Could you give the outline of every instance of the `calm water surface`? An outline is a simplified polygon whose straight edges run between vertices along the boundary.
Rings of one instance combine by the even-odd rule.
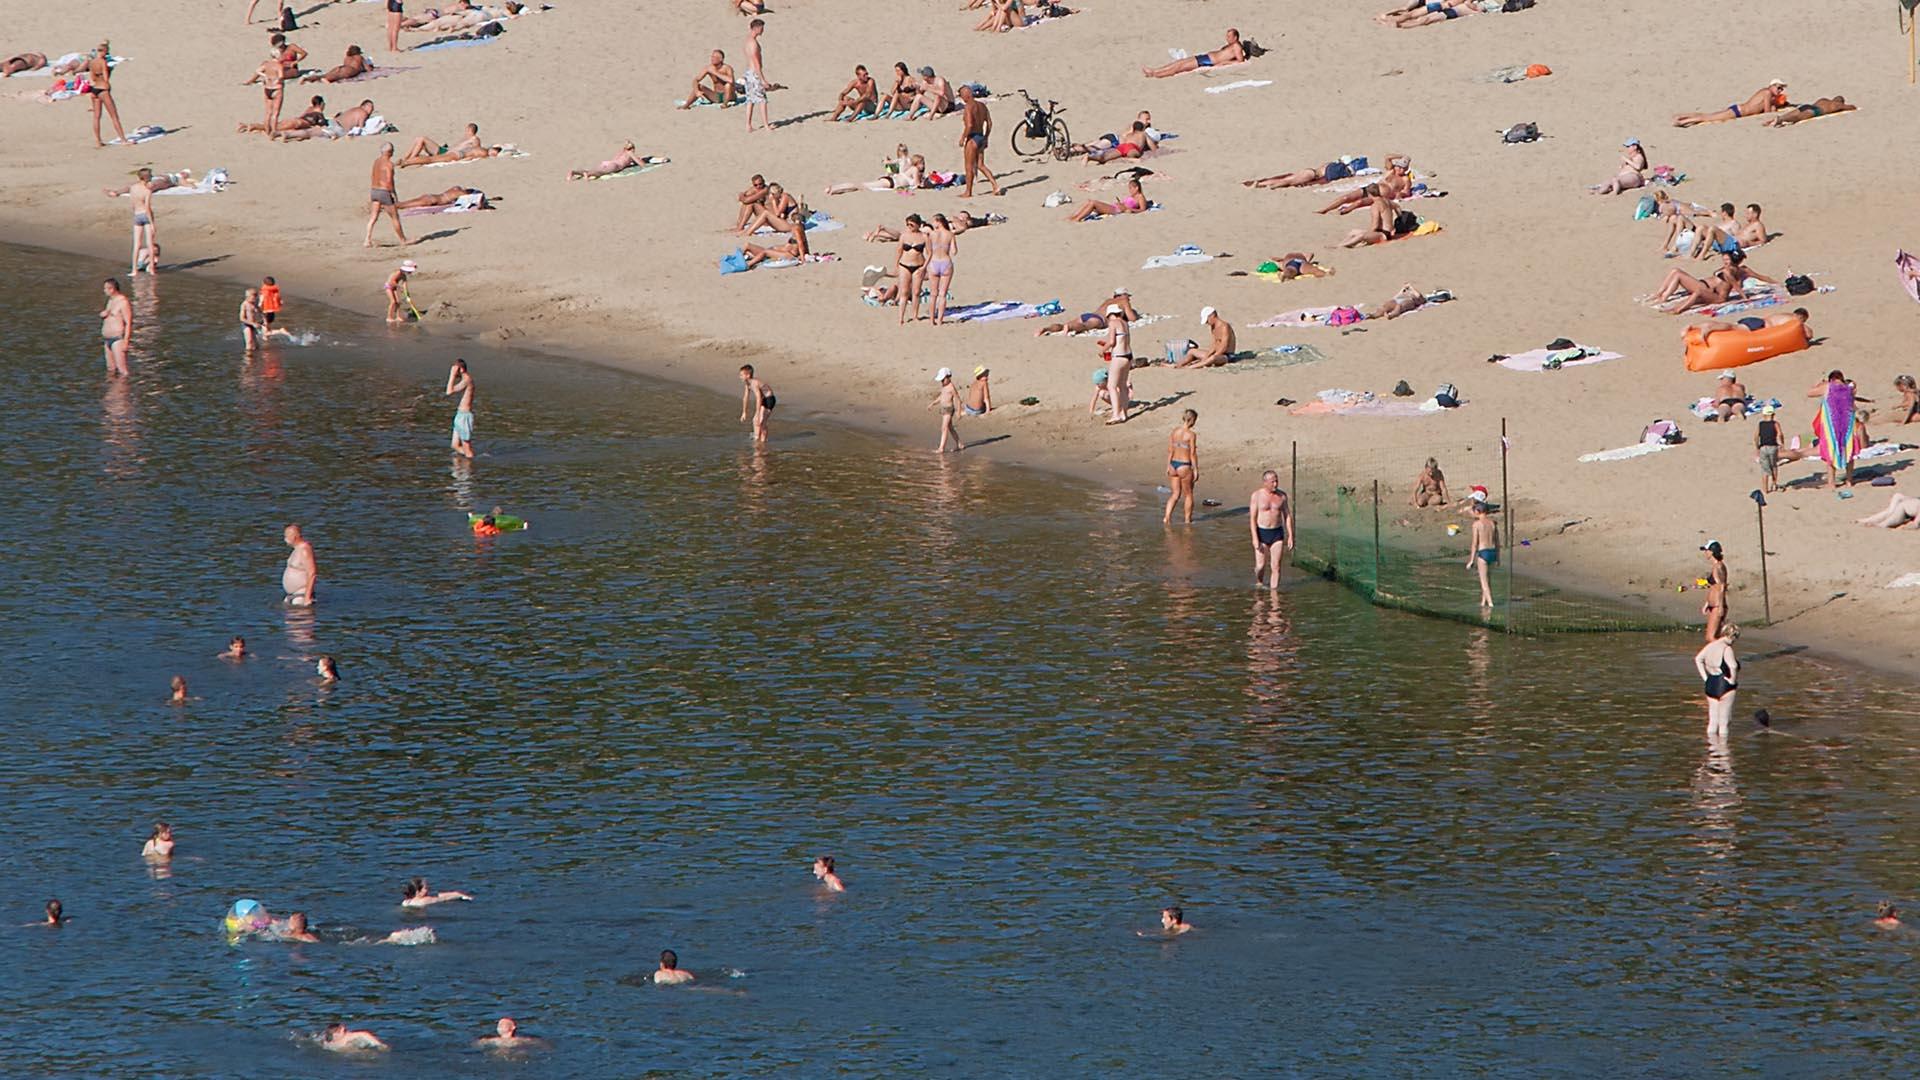
[[[295,303],[286,320],[319,340],[243,362],[232,327],[235,291],[178,276],[140,282],[133,380],[107,382],[97,352],[98,265],[0,247],[0,278],[12,283],[0,335],[0,466],[11,511],[0,542],[0,997],[6,1076],[488,1075],[1235,1076],[1913,1074],[1916,937],[1870,929],[1873,901],[1913,895],[1920,761],[1911,686],[1788,656],[1751,665],[1740,711],[1766,704],[1788,731],[1707,750],[1686,639],[1645,636],[1522,640],[1375,610],[1317,581],[1270,600],[1246,588],[1243,518],[1163,531],[1151,492],[1104,491],[968,456],[956,461],[806,421],[810,388],[786,382],[772,450],[749,449],[730,402],[572,363],[465,348],[481,385],[477,464],[447,454],[446,342]],[[240,895],[312,915],[325,944],[225,943],[218,917]],[[277,589],[287,520],[305,524],[323,569],[317,610],[287,611]],[[375,1060],[337,1060],[302,1040],[334,1017],[371,1027],[395,1047]],[[503,1013],[554,1042],[545,1054],[503,1063],[469,1047]],[[695,990],[627,985],[670,945],[701,978]],[[531,532],[476,542],[464,513],[498,504],[534,520]],[[412,874],[479,899],[410,914],[396,904]],[[137,857],[147,826],[172,821],[180,848],[169,873]],[[1172,901],[1202,929],[1172,944],[1136,937]],[[852,891],[823,896],[807,871],[815,853],[837,854]],[[344,943],[423,922],[440,940],[417,949]],[[22,927],[55,895],[74,918],[59,931]],[[259,654],[237,666],[214,658],[236,632]],[[318,686],[312,658],[336,655],[345,681]],[[196,700],[163,702],[176,671]]]

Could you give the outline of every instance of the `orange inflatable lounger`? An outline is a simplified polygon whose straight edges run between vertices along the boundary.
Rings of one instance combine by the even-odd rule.
[[[1684,331],[1686,369],[1695,372],[1722,370],[1748,365],[1807,348],[1809,343],[1804,323],[1796,322],[1768,325],[1756,330],[1741,329],[1719,330],[1704,338],[1700,326],[1690,326]]]

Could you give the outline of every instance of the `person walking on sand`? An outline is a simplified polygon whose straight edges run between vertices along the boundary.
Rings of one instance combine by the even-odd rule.
[[[947,444],[950,436],[954,444],[954,452],[965,450],[965,445],[958,434],[955,424],[955,417],[960,401],[959,391],[952,381],[953,373],[950,368],[941,367],[934,378],[940,388],[936,398],[929,404],[928,409],[938,409],[941,417],[939,440],[936,453],[947,453]]]
[[[766,26],[764,19],[754,18],[749,23],[746,47],[746,64],[741,76],[741,94],[746,104],[747,130],[749,134],[755,130],[753,120],[754,110],[757,105],[761,115],[762,130],[771,130],[767,98],[768,84],[764,74],[762,50],[760,40]]]
[[[128,358],[130,339],[133,323],[133,309],[117,278],[107,278],[103,283],[103,291],[106,297],[105,307],[100,312],[104,356],[109,375],[129,376]]]
[[[372,231],[383,212],[390,216],[396,234],[402,245],[412,244],[405,236],[398,210],[395,177],[394,144],[385,141],[372,167],[370,189],[371,211],[367,225],[364,247],[373,247]]]
[[[388,306],[386,321],[390,324],[405,322],[406,314],[402,307],[404,296],[407,304],[411,305],[410,296],[407,291],[407,285],[410,275],[418,270],[417,264],[411,259],[401,261],[399,265],[389,276],[383,287]]]
[[[464,358],[456,358],[450,369],[444,397],[458,395],[452,426],[450,447],[455,453],[470,459],[475,456],[471,443],[474,421],[474,383]]]
[[[1761,407],[1761,419],[1756,426],[1754,440],[1763,479],[1763,492],[1770,494],[1778,490],[1778,471],[1781,447],[1781,434],[1778,422],[1774,418],[1777,412],[1773,405],[1768,404]]]
[[[1254,554],[1254,579],[1257,588],[1262,583],[1263,575],[1270,592],[1279,589],[1288,552],[1294,544],[1294,518],[1290,497],[1280,487],[1277,471],[1270,469],[1263,472],[1260,485],[1251,495],[1249,506],[1250,533]]]
[[[963,85],[958,92],[962,105],[963,131],[960,143],[963,149],[965,189],[960,198],[972,198],[976,173],[984,174],[992,186],[993,195],[1001,195],[996,176],[987,168],[984,160],[988,141],[992,128],[991,116],[986,106],[975,98],[971,85]]]
[[[1108,366],[1108,388],[1112,406],[1108,424],[1125,423],[1131,403],[1130,388],[1130,374],[1133,363],[1130,340],[1130,330],[1125,307],[1119,303],[1109,303],[1104,311],[1108,331],[1099,344]]]
[[[742,365],[738,371],[743,387],[741,422],[747,422],[750,411],[752,415],[752,442],[763,444],[768,441],[768,426],[771,414],[777,404],[777,398],[767,382],[757,376],[753,365]]]
[[[1192,524],[1199,465],[1197,447],[1197,435],[1193,427],[1197,422],[1197,412],[1191,408],[1183,411],[1180,424],[1169,434],[1167,473],[1171,490],[1163,514],[1163,523],[1170,523],[1175,506],[1185,498],[1184,524]]]
[[[101,139],[101,117],[103,109],[111,121],[117,136],[116,142],[124,143],[126,138],[112,93],[110,82],[111,74],[109,42],[102,42],[96,48],[87,68],[88,83],[87,92],[91,99],[92,127],[97,147],[106,145]]]
[[[289,524],[283,531],[284,541],[291,549],[283,574],[282,583],[286,603],[293,606],[310,606],[314,603],[317,566],[312,545],[304,537],[298,524]]]
[[[1725,739],[1737,696],[1739,664],[1733,645],[1740,635],[1739,626],[1728,622],[1694,657],[1696,669],[1703,682],[1703,691],[1707,704],[1706,736],[1710,739]]]
[[[143,167],[137,172],[135,181],[129,186],[128,194],[132,207],[133,242],[130,274],[137,274],[143,262],[142,253],[144,247],[145,257],[144,262],[150,274],[157,275],[157,263],[154,207],[152,201],[154,189],[151,185],[153,178],[152,169]]]
[[[1489,576],[1490,568],[1498,562],[1498,528],[1488,513],[1484,500],[1474,500],[1471,505],[1472,523],[1470,533],[1470,551],[1466,567],[1477,572],[1481,595],[1481,607],[1490,609],[1493,605]]]
[[[1708,565],[1708,573],[1706,577],[1706,597],[1701,610],[1706,621],[1705,639],[1710,642],[1717,638],[1728,617],[1728,598],[1729,578],[1721,543],[1717,540],[1710,540],[1698,549],[1705,554]]]

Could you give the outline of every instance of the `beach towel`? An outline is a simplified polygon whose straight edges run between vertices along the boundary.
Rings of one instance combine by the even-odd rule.
[[[129,145],[142,143],[163,137],[180,129],[169,129],[159,125],[144,125],[128,133],[124,140],[118,139],[110,140],[108,145]]]
[[[1714,420],[1718,417],[1717,408],[1719,398],[1712,396],[1706,396],[1698,399],[1688,408],[1696,417],[1705,420]],[[1769,404],[1778,411],[1784,407],[1777,398],[1769,399],[1759,399],[1749,394],[1746,399],[1746,411],[1749,416],[1757,418],[1761,409]]]
[[[1498,362],[1500,366],[1522,372],[1540,372],[1552,369],[1545,366],[1550,355],[1567,351],[1540,348],[1506,357]],[[1622,354],[1600,350],[1585,350],[1590,354],[1576,359],[1563,359],[1558,366],[1563,367],[1583,366],[1622,358]]]
[[[1597,452],[1581,455],[1577,460],[1583,463],[1621,461],[1667,450],[1678,444],[1658,443],[1638,443],[1631,446]]]
[[[401,211],[402,215],[411,216],[434,214],[472,212],[481,209],[481,204],[485,198],[485,194],[478,192],[471,192],[460,196],[452,203],[442,206],[420,207],[409,208]]]
[[[1215,87],[1206,87],[1205,92],[1212,94],[1219,94],[1243,88],[1255,88],[1268,86],[1273,84],[1273,80],[1262,80],[1244,79]]]
[[[1284,313],[1249,325],[1259,328],[1290,327],[1295,328],[1321,326],[1326,325],[1327,317],[1335,310],[1336,305],[1304,308]]]
[[[805,224],[805,232],[812,233],[837,231],[846,227],[844,222],[833,219],[825,211],[812,211]],[[754,235],[768,235],[777,232],[769,226],[763,225],[754,230]]]
[[[1037,305],[1008,300],[978,303],[948,308],[944,321],[967,322],[1001,321],[1009,319],[1057,315],[1063,310],[1059,300],[1052,300]]]
[[[1311,345],[1297,344],[1281,344],[1257,350],[1242,350],[1231,355],[1223,370],[1234,372],[1283,368],[1319,362],[1328,358]]]
[[[1401,401],[1382,399],[1373,393],[1341,389],[1331,389],[1318,392],[1315,400],[1292,407],[1288,412],[1300,416],[1323,415],[1361,416],[1403,418],[1436,414],[1447,410],[1432,399],[1420,402]]]
[[[1903,286],[1911,298],[1920,303],[1920,260],[1902,250],[1897,250],[1895,260],[1897,271]]]
[[[341,131],[336,123],[329,121],[329,130],[338,132],[345,137],[354,137],[383,134],[388,132],[390,128],[383,115],[376,114],[371,116],[361,125],[352,129]]]
[[[1777,293],[1768,293],[1745,299],[1724,302],[1695,309],[1687,314],[1710,318],[1718,318],[1766,308],[1783,304],[1787,297]]]
[[[1920,572],[1911,572],[1893,580],[1885,587],[1892,588],[1920,587]]]
[[[1820,408],[1813,419],[1813,434],[1819,449],[1819,456],[1835,471],[1847,469],[1864,445],[1856,420],[1854,387],[1843,383],[1829,383]]]
[[[438,40],[413,47],[410,51],[416,52],[446,50],[479,46],[491,43],[499,37],[499,33],[475,37],[464,37]]]
[[[660,158],[652,158],[640,163],[600,177],[589,179],[612,179],[639,175],[656,169],[670,163],[670,159]]]
[[[1195,245],[1181,245],[1173,254],[1152,256],[1143,263],[1142,269],[1156,269],[1198,264],[1213,260],[1215,256],[1207,253]]]

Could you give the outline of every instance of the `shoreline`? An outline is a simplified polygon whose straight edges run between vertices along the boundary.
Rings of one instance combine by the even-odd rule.
[[[422,330],[446,344],[469,342],[486,347],[518,350],[568,363],[580,363],[713,393],[719,401],[732,400],[733,368],[739,363],[765,364],[772,358],[768,351],[738,346],[721,374],[700,372],[667,358],[711,346],[653,325],[649,329],[533,337],[518,331],[502,334],[503,322],[459,325],[451,334],[417,322],[398,332],[410,334]],[[1809,642],[1793,627],[1778,622],[1747,632],[1749,641],[1767,646],[1755,654],[1801,653],[1886,674],[1907,674],[1911,659],[1871,637],[1839,642],[1839,649]],[[1057,443],[1038,456],[993,456],[997,462],[1157,497],[1152,483],[1131,474],[1136,465],[1108,455],[1069,454],[1065,446]],[[808,406],[804,416],[865,433],[907,440],[910,418],[931,428],[931,422],[890,400],[879,420],[849,411]],[[90,231],[85,244],[56,244],[52,231],[12,220],[0,208],[0,243],[111,261],[105,237]],[[1530,564],[1515,577],[1597,600],[1611,597],[1603,573],[1582,575],[1556,562],[1549,571]],[[334,277],[331,296],[318,297],[290,290],[285,293],[294,311],[302,300],[365,316],[372,322],[369,332],[382,327],[383,309],[379,303],[353,303],[343,279]],[[181,274],[244,288],[260,277],[242,255],[163,274]],[[1372,600],[1357,586],[1320,571],[1299,567],[1296,573],[1321,579],[1379,608],[1466,626],[1487,625],[1445,613]],[[613,358],[614,345],[636,333],[655,334],[660,348],[634,353],[636,357],[657,355],[666,361],[657,365]],[[1674,604],[1661,605],[1626,596],[1612,601],[1632,610],[1674,619],[1696,633],[1699,625],[1673,613]],[[1225,465],[1226,472],[1243,480],[1250,490],[1267,462]],[[1533,510],[1533,524],[1556,518],[1550,507]],[[1671,631],[1607,630],[1600,633],[1659,633]],[[1231,511],[1236,503],[1224,499],[1222,510]],[[1813,605],[1814,612],[1832,602],[1831,598]],[[1740,602],[1759,605],[1757,594]],[[172,265],[170,256],[163,256],[163,266]]]

